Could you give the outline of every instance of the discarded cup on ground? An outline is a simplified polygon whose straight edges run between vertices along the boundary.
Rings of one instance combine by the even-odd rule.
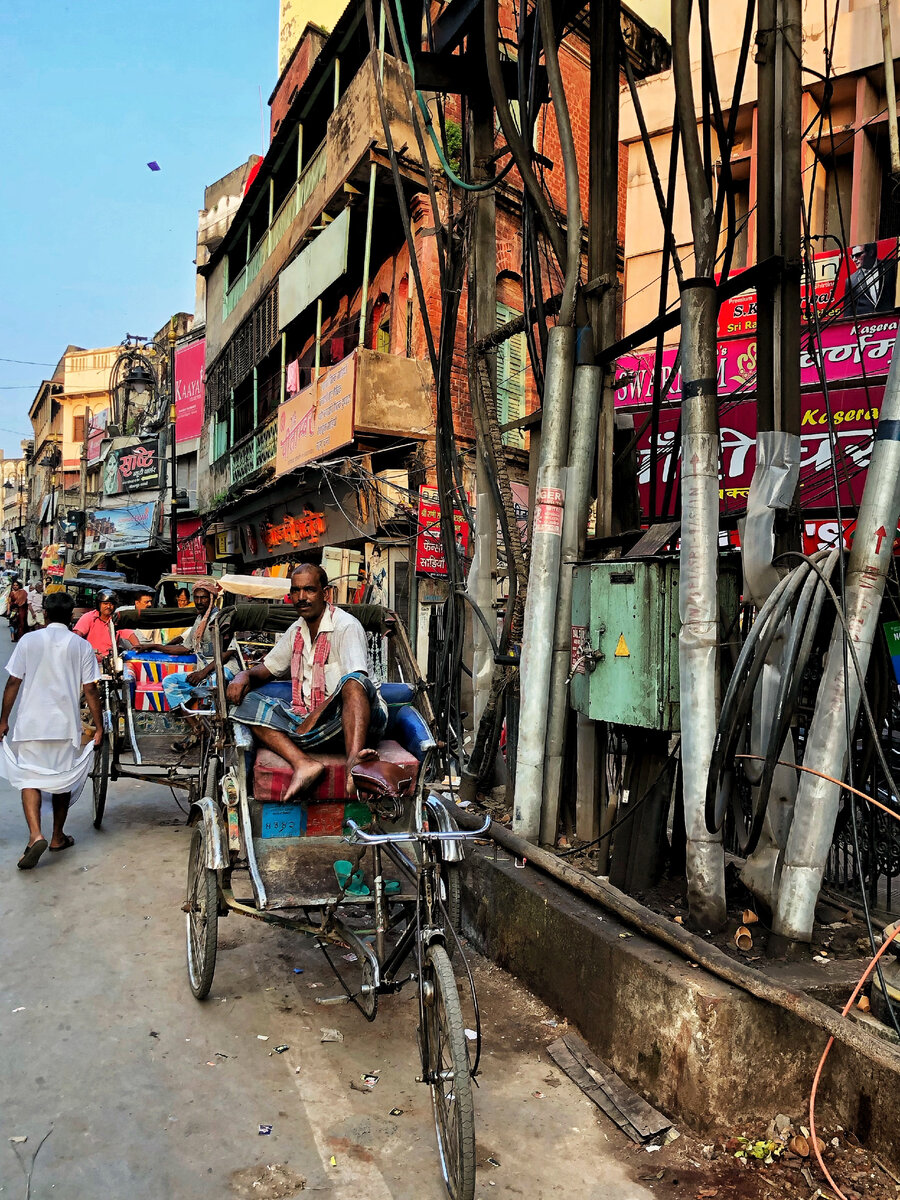
[[[737,947],[743,951],[747,951],[751,949],[753,945],[753,940],[750,931],[745,925],[741,925],[737,930],[734,936],[734,941]]]

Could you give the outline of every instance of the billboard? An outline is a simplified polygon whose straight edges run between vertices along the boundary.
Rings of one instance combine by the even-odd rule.
[[[801,294],[804,311],[813,298],[820,317],[840,310],[849,317],[892,311],[895,307],[897,253],[898,243],[896,237],[875,242],[850,246],[848,250],[831,249],[820,252],[813,257],[813,277],[810,284],[804,263],[801,284]],[[756,288],[751,288],[722,302],[718,317],[718,335],[721,339],[755,333],[758,303]],[[731,273],[731,278],[740,276],[740,271]]]
[[[420,491],[418,510],[415,569],[417,574],[440,577],[448,575],[447,563],[440,531],[440,509],[437,489],[422,485]],[[457,548],[464,559],[469,557],[470,529],[461,512],[454,509],[454,522]]]
[[[104,491],[107,496],[159,488],[158,438],[154,437],[137,439],[129,446],[109,450],[104,466]]]
[[[177,533],[177,572],[185,574],[205,575],[207,571],[207,557],[205,537],[201,529],[200,517],[178,519],[176,527]]]
[[[320,375],[319,379],[280,406],[277,415],[276,477],[298,467],[329,454],[351,442],[354,436],[354,406],[356,357],[354,353]]]
[[[205,339],[201,339],[176,350],[174,372],[176,420],[175,425],[176,444],[199,436],[203,425],[205,369]]]
[[[156,518],[157,502],[115,508],[104,508],[86,514],[85,540],[84,549],[88,552],[148,549],[156,530]]]

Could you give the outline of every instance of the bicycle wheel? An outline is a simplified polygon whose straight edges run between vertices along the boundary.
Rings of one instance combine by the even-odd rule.
[[[93,759],[92,778],[93,825],[95,829],[100,830],[104,814],[109,781],[110,761],[110,744],[109,735],[105,735],[99,747],[95,747]]]
[[[191,990],[196,999],[202,1000],[209,994],[215,968],[217,947],[218,897],[217,872],[205,865],[206,841],[203,825],[199,824],[193,830],[189,855],[186,903],[187,964]]]
[[[433,943],[426,951],[422,981],[425,1018],[424,1042],[427,1078],[430,1083],[435,1124],[442,1174],[451,1200],[473,1200],[475,1184],[475,1143],[474,1104],[469,1060],[459,996],[450,960],[444,947]]]

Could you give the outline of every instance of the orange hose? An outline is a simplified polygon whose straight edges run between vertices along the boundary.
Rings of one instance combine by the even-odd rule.
[[[815,1123],[815,1100],[822,1072],[834,1040],[832,1035],[827,1043],[815,1074],[810,1097],[810,1131],[813,1148],[818,1165],[839,1200],[848,1200],[844,1192],[839,1188],[826,1168],[816,1140]],[[863,799],[900,821],[900,814],[884,805],[867,794],[834,777],[804,765],[778,760],[776,764],[812,774],[834,784]],[[841,1013],[842,1017],[846,1016],[876,965],[891,943],[900,933],[900,923],[872,958]],[[748,754],[738,754],[734,757],[764,761],[764,756]]]
[[[836,1184],[825,1165],[816,1140],[815,1121],[815,1100],[822,1072],[834,1040],[833,1036],[828,1040],[815,1074],[811,1092],[809,1114],[811,1139],[816,1158],[821,1171],[840,1200],[847,1200],[846,1196]],[[882,956],[900,932],[900,923],[882,945],[869,963],[842,1011],[841,1016],[845,1018],[869,976]]]
[[[778,759],[776,764],[812,774],[836,785],[843,789],[860,797],[896,819],[900,820],[900,813],[889,808],[865,793],[836,778],[807,766]],[[750,759],[761,761],[766,761],[764,756],[743,753],[734,755],[735,758]]]

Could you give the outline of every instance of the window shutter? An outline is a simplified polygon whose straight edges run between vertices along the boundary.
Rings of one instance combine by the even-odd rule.
[[[527,345],[524,332],[519,332],[502,342],[497,351],[497,399],[499,424],[504,425],[525,415],[525,371],[527,364]],[[496,328],[500,327],[521,316],[520,312],[498,301],[496,307]],[[525,443],[524,430],[516,429],[505,432],[502,436],[505,445],[523,448]]]

